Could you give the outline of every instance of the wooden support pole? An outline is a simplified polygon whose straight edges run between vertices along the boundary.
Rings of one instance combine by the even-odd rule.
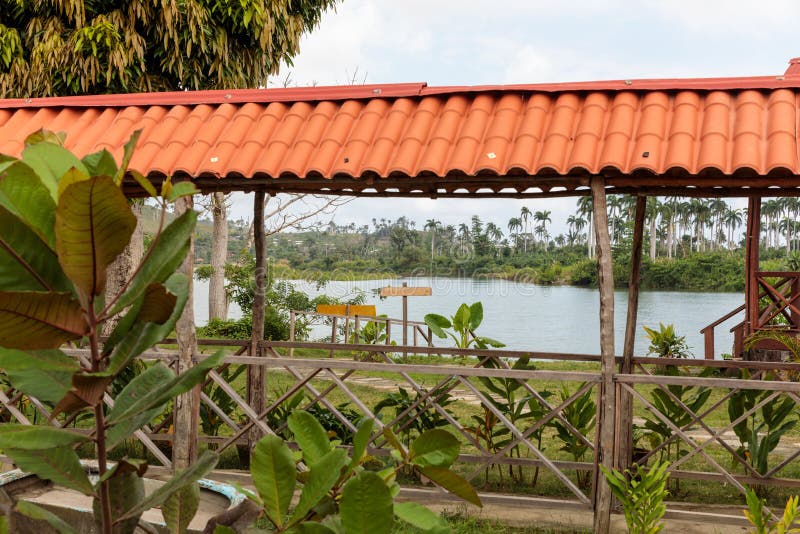
[[[599,418],[598,424],[594,479],[594,533],[599,534],[607,534],[610,530],[610,519],[612,499],[610,488],[600,470],[599,464],[609,468],[614,465],[614,440],[616,407],[614,381],[614,289],[611,245],[608,225],[605,183],[604,177],[592,177],[591,184],[594,225],[598,265],[598,281],[600,296],[600,328],[601,372]]]
[[[761,196],[752,196],[748,198],[747,231],[745,242],[746,249],[745,272],[745,320],[743,338],[755,332],[759,318],[759,288],[756,278],[759,262],[760,232],[761,204]],[[734,357],[742,356],[734,353]]]
[[[182,469],[187,467],[197,458],[197,438],[199,434],[199,412],[201,400],[201,386],[199,385],[188,392],[177,397],[174,404],[173,469]],[[182,373],[187,371],[192,367],[194,356],[197,352],[197,345],[194,320],[193,293],[194,237],[191,237],[188,254],[178,270],[189,278],[189,296],[181,316],[176,325],[176,335],[178,347],[178,356],[176,368],[176,373]],[[178,200],[175,205],[177,214],[181,214],[193,209],[193,197],[185,197]]]
[[[403,347],[408,346],[408,298],[405,294],[402,297],[402,315],[403,337]],[[403,358],[406,362],[408,355],[407,351],[403,351]],[[403,282],[401,287],[407,287],[407,283]]]
[[[638,311],[640,278],[644,226],[647,204],[647,197],[638,195],[636,205],[633,239],[631,252],[625,337],[623,351],[623,359],[620,365],[620,372],[626,374],[632,374]],[[630,467],[632,459],[632,427],[633,407],[631,394],[618,388],[617,393],[618,402],[617,431],[617,445],[616,462],[618,470]]]
[[[294,310],[290,310],[290,318],[289,341],[295,341],[296,318],[296,314]],[[289,356],[291,359],[294,355],[294,348],[289,348]]]
[[[264,339],[265,299],[266,283],[265,232],[264,207],[266,194],[262,191],[256,191],[254,195],[254,218],[253,222],[255,251],[254,296],[252,324],[251,356],[263,356],[261,349],[261,343]],[[257,413],[263,413],[266,407],[266,367],[257,365],[248,366],[247,385],[248,404]],[[255,424],[249,434],[250,445],[251,449],[263,435]]]

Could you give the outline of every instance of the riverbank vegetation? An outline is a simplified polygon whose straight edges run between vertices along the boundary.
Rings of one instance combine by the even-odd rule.
[[[442,276],[498,278],[547,285],[596,286],[597,272],[594,256],[590,197],[581,197],[576,204],[576,211],[566,219],[566,232],[552,235],[552,215],[550,210],[532,211],[526,207],[510,218],[504,227],[475,215],[463,223],[446,225],[435,219],[414,222],[406,217],[373,219],[371,225],[339,224],[335,221],[300,231],[277,233],[268,240],[268,252],[274,277],[286,279],[308,279],[320,282],[335,279],[380,279],[398,276]],[[671,198],[649,198],[641,285],[646,289],[701,291],[742,291],[744,286],[742,225],[747,213],[720,200]],[[797,199],[765,199],[763,206],[762,268],[769,270],[794,270],[800,267],[800,241],[797,237],[799,205]],[[612,195],[609,199],[609,220],[615,263],[615,283],[619,288],[627,285],[635,199]],[[252,243],[249,221],[229,221],[229,258],[235,262],[249,254]],[[211,224],[200,223],[196,245],[196,256],[199,263],[208,262],[211,256]]]

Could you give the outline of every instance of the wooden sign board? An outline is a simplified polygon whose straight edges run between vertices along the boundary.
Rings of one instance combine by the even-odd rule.
[[[432,287],[390,287],[381,288],[380,297],[399,296],[407,297],[410,296],[432,296]]]
[[[373,317],[377,316],[376,305],[321,305],[316,306],[316,312],[320,314],[344,316],[368,316]]]

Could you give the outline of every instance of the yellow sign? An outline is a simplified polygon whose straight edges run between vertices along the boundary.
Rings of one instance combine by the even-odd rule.
[[[407,287],[403,286],[399,287],[390,287],[392,286],[382,288],[380,294],[382,297],[395,296],[432,296],[432,287]]]
[[[324,305],[317,305],[316,312],[320,314],[343,316],[377,316],[376,307],[375,305]]]

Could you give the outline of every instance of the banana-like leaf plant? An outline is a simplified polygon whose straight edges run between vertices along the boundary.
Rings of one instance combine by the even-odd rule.
[[[193,484],[215,466],[216,456],[208,453],[155,492],[145,497],[143,477],[147,463],[127,458],[110,464],[109,453],[165,409],[175,396],[190,390],[202,380],[207,370],[219,364],[219,354],[178,375],[161,363],[150,364],[118,393],[112,408],[104,406],[104,396],[116,377],[130,366],[143,351],[165,338],[173,329],[188,299],[189,279],[175,272],[187,254],[197,215],[191,210],[165,225],[167,204],[196,192],[192,184],[164,181],[160,196],[146,178],[127,168],[139,133],[126,144],[121,166],[105,149],[80,159],[62,146],[61,136],[42,131],[29,137],[20,159],[0,156],[0,366],[13,388],[52,405],[52,419],[93,413],[93,430],[86,434],[67,429],[7,423],[0,425],[0,449],[22,469],[93,498],[95,518],[101,534],[122,534],[133,532],[144,510],[163,505],[169,528],[177,533],[197,507]],[[134,179],[162,205],[161,224],[147,252],[118,295],[106,294],[106,271],[130,240],[137,222],[121,186],[124,178]],[[92,443],[98,463],[98,480],[90,479],[81,464],[75,447]],[[52,517],[31,503],[16,503],[14,511],[53,524]],[[90,349],[86,359],[70,357],[59,348],[66,342],[79,342]],[[103,324],[116,315],[120,318],[104,344],[99,337]]]
[[[455,314],[449,318],[436,314],[426,314],[423,320],[436,336],[444,339],[449,337],[454,341],[457,348],[467,349],[473,347],[481,349],[505,347],[505,345],[499,341],[486,337],[476,335],[475,331],[483,321],[483,308],[481,302],[476,302],[471,305],[464,303],[458,308]]]

